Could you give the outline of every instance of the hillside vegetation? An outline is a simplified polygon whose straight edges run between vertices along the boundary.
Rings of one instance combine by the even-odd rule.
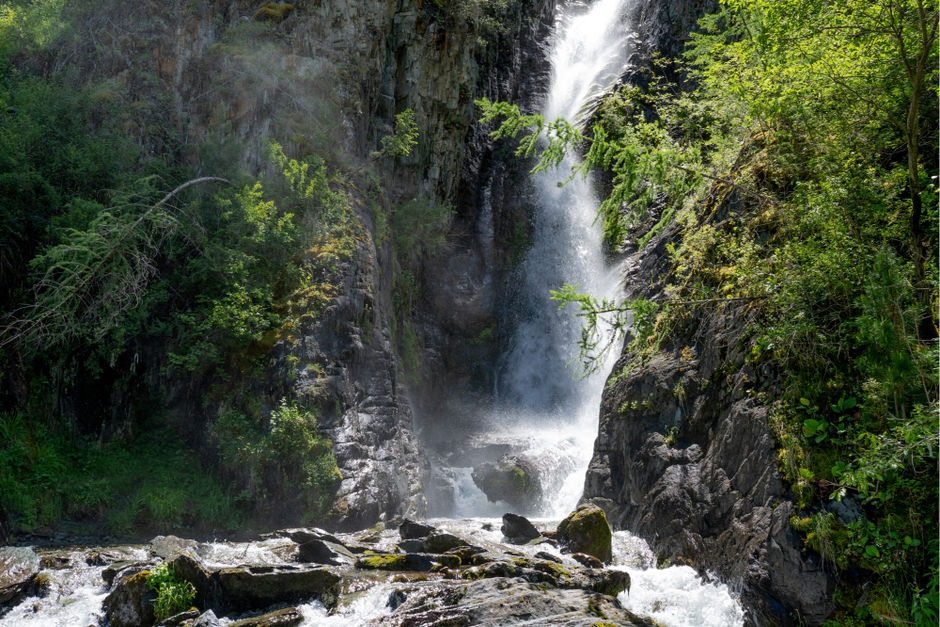
[[[668,245],[670,280],[663,299],[603,303],[569,285],[555,293],[557,300],[576,303],[587,327],[583,347],[586,368],[598,364],[598,353],[615,346],[600,334],[601,317],[626,331],[628,312],[634,316],[631,338],[636,368],[690,317],[705,316],[733,306],[750,321],[736,338],[752,363],[773,365],[783,375],[783,394],[759,396],[773,411],[781,471],[801,512],[790,523],[840,578],[835,624],[936,624],[938,608],[938,352],[938,236],[937,4],[922,0],[864,2],[725,0],[719,12],[702,20],[683,59],[654,59],[641,79],[605,99],[585,131],[567,121],[523,115],[511,104],[480,101],[486,121],[502,119],[497,136],[521,136],[520,154],[540,153],[539,169],[559,164],[565,150],[578,149],[585,155],[581,170],[600,169],[609,172],[612,185],[599,214],[612,252],[627,244],[643,246],[660,232],[676,229]],[[832,514],[832,503],[861,504],[850,525]],[[535,139],[541,134],[551,139],[543,151]]]

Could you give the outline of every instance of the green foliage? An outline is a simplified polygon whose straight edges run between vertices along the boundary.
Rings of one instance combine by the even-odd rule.
[[[375,158],[384,157],[391,158],[411,155],[412,150],[417,144],[419,135],[414,110],[406,109],[395,116],[395,130],[393,134],[382,137],[380,142],[381,146],[380,150],[371,154]]]
[[[453,219],[453,210],[450,206],[436,204],[425,198],[419,197],[406,202],[393,209],[391,221],[393,238],[396,253],[402,266],[416,271],[419,259],[425,259],[440,255],[446,250],[448,233]]]
[[[726,0],[717,14],[704,19],[683,63],[672,69],[688,75],[694,90],[680,94],[655,68],[648,89],[627,88],[600,104],[590,131],[578,131],[562,120],[551,123],[504,103],[480,102],[484,121],[503,119],[494,137],[523,136],[517,154],[535,156],[540,134],[548,137],[537,168],[558,165],[565,150],[578,149],[586,155],[572,176],[592,166],[611,170],[615,189],[601,211],[608,240],[617,245],[629,234],[643,245],[676,220],[667,249],[674,265],[658,310],[639,318],[630,348],[637,363],[669,341],[669,333],[695,320],[720,314],[750,321],[734,340],[753,362],[773,362],[786,376],[785,392],[775,403],[773,425],[779,441],[781,468],[801,508],[817,507],[831,499],[856,497],[864,504],[867,523],[845,527],[825,512],[806,517],[807,546],[819,552],[834,571],[860,566],[872,573],[873,588],[859,620],[908,622],[935,621],[937,562],[926,541],[937,536],[938,371],[937,334],[937,4],[921,0],[865,2]],[[585,323],[582,347],[589,368],[611,341],[598,332],[603,317],[621,332],[636,304],[598,301],[567,285],[553,297],[576,304]],[[643,216],[654,204],[661,213],[655,226]]]
[[[20,413],[0,414],[0,510],[25,529],[54,524],[64,517],[90,524],[103,520],[105,528],[111,533],[127,533],[138,527],[164,532],[179,529],[233,529],[242,519],[227,491],[212,473],[203,469],[198,457],[167,429],[152,429],[129,445],[114,441],[100,447],[89,441],[78,441],[52,430]]]
[[[147,586],[156,593],[157,597],[153,602],[156,620],[161,621],[187,610],[191,607],[196,594],[195,588],[191,582],[182,579],[177,576],[168,563],[163,563],[150,570],[147,577]]]
[[[287,403],[283,398],[278,406],[263,421],[232,410],[221,411],[211,428],[217,442],[223,466],[226,471],[236,477],[242,488],[241,499],[260,512],[282,507],[284,501],[294,500],[303,507],[303,519],[309,521],[317,520],[329,506],[341,476],[333,454],[331,441],[320,436],[316,419],[311,412]]]

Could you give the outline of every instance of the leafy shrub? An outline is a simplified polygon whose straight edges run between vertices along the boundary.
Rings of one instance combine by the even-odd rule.
[[[304,520],[314,520],[325,512],[329,505],[341,476],[333,454],[331,441],[319,435],[317,421],[312,413],[282,400],[263,422],[231,409],[221,412],[212,426],[212,432],[217,441],[223,466],[237,478],[243,490],[241,497],[261,511],[288,503],[302,506]]]
[[[166,562],[150,570],[147,579],[148,587],[158,595],[153,602],[155,613],[155,617],[159,622],[190,608],[197,592],[191,582],[180,579]]]

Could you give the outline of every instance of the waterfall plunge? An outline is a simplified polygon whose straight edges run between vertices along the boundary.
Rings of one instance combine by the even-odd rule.
[[[543,490],[541,506],[527,514],[557,518],[568,514],[581,496],[584,474],[591,457],[602,390],[610,363],[586,379],[578,379],[569,363],[577,359],[580,321],[550,299],[550,292],[566,282],[580,285],[578,289],[598,297],[616,297],[619,293],[619,272],[608,265],[603,252],[601,227],[595,221],[598,203],[591,181],[578,177],[559,187],[578,157],[569,155],[557,170],[534,175],[534,238],[518,273],[518,287],[510,307],[519,322],[497,368],[497,407],[485,421],[490,431],[485,437],[493,442],[524,443],[522,454],[537,465]],[[629,0],[599,0],[591,5],[575,2],[560,6],[550,47],[551,79],[542,113],[549,121],[562,116],[573,123],[584,104],[611,86],[625,70],[630,41],[625,24]],[[488,504],[471,481],[469,471],[455,473],[457,498],[455,516],[495,515],[505,509],[505,504]]]

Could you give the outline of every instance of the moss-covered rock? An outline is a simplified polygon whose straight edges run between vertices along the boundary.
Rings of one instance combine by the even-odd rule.
[[[612,596],[616,596],[625,590],[629,591],[631,581],[629,573],[624,571],[605,569],[603,570],[595,570],[588,575],[591,589],[596,592]]]
[[[584,504],[562,521],[557,528],[556,538],[565,550],[572,553],[579,552],[593,556],[605,563],[609,563],[612,558],[612,533],[605,514],[603,510],[594,504]]]
[[[479,489],[484,492],[490,502],[503,501],[513,506],[524,510],[532,508],[537,504],[541,494],[541,488],[538,480],[535,466],[523,457],[515,456],[508,456],[496,463],[489,462],[478,465],[474,468],[471,475],[474,482]]]
[[[103,607],[107,623],[112,627],[148,627],[155,623],[155,614],[153,602],[156,597],[154,593],[147,585],[148,570],[142,570],[126,576],[119,575],[115,580],[113,589],[104,600]]]

